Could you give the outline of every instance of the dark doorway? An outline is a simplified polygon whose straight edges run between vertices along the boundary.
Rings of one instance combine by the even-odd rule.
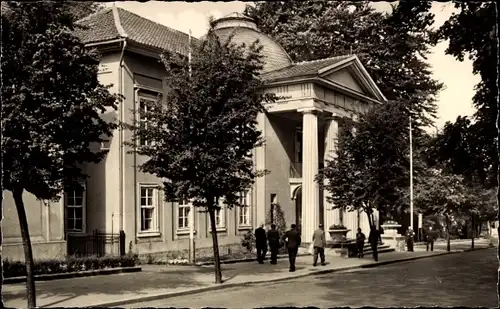
[[[296,189],[295,198],[295,202],[296,218],[295,222],[300,231],[302,219],[302,196],[301,187],[300,187]]]

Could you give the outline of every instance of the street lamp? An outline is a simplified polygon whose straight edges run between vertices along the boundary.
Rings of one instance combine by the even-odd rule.
[[[412,122],[411,111],[409,114],[409,134],[410,154],[410,226],[413,231],[413,160],[412,139]]]

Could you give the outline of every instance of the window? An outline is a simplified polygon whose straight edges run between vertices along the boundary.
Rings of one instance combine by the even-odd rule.
[[[139,111],[140,109],[139,118],[139,126],[145,130],[147,130],[148,126],[148,120],[146,116],[141,113],[146,113],[151,111],[151,105],[154,104],[154,100],[152,99],[147,98],[143,97],[139,97]],[[139,145],[142,146],[146,146],[150,144],[148,140],[143,138],[139,139]]]
[[[302,128],[300,127],[296,129],[295,140],[295,162],[298,163],[302,163],[302,149],[303,147],[302,142],[303,144]]]
[[[180,202],[179,201],[178,210],[178,227],[176,227],[180,230],[184,229],[188,229],[190,228],[189,223],[189,219],[190,205],[188,200],[186,199],[185,199]]]
[[[238,224],[241,227],[247,227],[251,225],[250,220],[250,213],[251,209],[250,207],[249,200],[250,200],[248,191],[240,193],[240,204],[245,206],[239,207]]]
[[[158,225],[157,221],[158,215],[158,190],[157,186],[149,185],[140,185],[140,220],[141,232],[158,232]]]
[[[66,191],[66,196],[67,226],[67,231],[76,232],[84,232],[85,201],[85,188],[74,188]]]
[[[221,201],[219,204],[221,208],[217,210],[216,209],[215,215],[216,227],[219,229],[225,229],[225,207]]]

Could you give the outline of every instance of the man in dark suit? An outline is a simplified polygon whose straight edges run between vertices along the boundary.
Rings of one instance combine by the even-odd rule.
[[[295,262],[298,251],[298,249],[301,243],[301,238],[299,233],[298,232],[295,224],[292,224],[290,230],[286,232],[283,238],[284,242],[285,241],[288,252],[289,258],[290,268],[290,272],[294,272],[295,270]]]
[[[429,247],[430,247],[430,251],[433,251],[434,241],[436,238],[436,234],[432,226],[429,226],[429,228],[426,234],[426,251],[429,251]]]
[[[261,224],[260,227],[255,230],[256,247],[257,253],[257,259],[260,265],[264,263],[265,256],[267,252],[267,239],[266,232],[264,228],[264,224]]]
[[[277,264],[277,259],[278,251],[280,247],[280,236],[279,231],[276,230],[276,226],[277,225],[273,224],[271,226],[271,230],[268,231],[267,236],[269,247],[271,254],[271,264]]]
[[[381,236],[379,231],[373,226],[371,226],[371,227],[368,240],[371,246],[371,248],[373,252],[373,256],[375,261],[378,261],[378,245],[379,239],[381,242]]]

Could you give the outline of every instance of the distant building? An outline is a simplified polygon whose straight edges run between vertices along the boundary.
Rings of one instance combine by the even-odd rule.
[[[387,102],[355,54],[295,64],[281,46],[259,30],[251,19],[240,14],[233,14],[217,20],[216,31],[222,38],[234,33],[234,43],[251,43],[259,38],[266,60],[262,77],[266,82],[265,90],[288,98],[267,106],[269,115],[259,114],[258,121],[266,141],[266,145],[254,150],[255,168],[271,170],[269,175],[257,179],[253,188],[242,194],[242,200],[250,207],[234,209],[221,209],[217,216],[219,245],[240,247],[241,236],[265,221],[272,204],[279,204],[284,212],[286,224],[297,223],[301,228],[304,243],[311,241],[312,233],[320,222],[328,226],[342,222],[352,231],[347,235],[353,238],[357,227],[369,230],[366,214],[333,210],[313,178],[328,157],[334,155],[336,140],[343,120],[364,112],[372,105]],[[84,190],[65,192],[64,199],[57,203],[45,204],[26,193],[24,197],[27,212],[35,259],[63,256],[76,250],[82,251],[84,238],[79,236],[91,235],[96,231],[116,234],[124,230],[126,251],[131,247],[134,252],[144,254],[187,249],[189,233],[188,219],[189,201],[179,203],[165,202],[160,188],[161,180],[152,175],[143,173],[136,168],[145,158],[128,152],[121,142],[131,140],[133,132],[117,129],[110,140],[100,145],[101,149],[110,149],[106,157],[100,164],[88,164],[85,168],[90,177],[84,184]],[[149,103],[165,91],[165,69],[158,59],[162,50],[174,51],[186,56],[188,52],[188,35],[159,24],[120,8],[112,7],[93,14],[80,22],[89,28],[78,33],[84,43],[90,48],[96,48],[102,53],[100,79],[103,84],[113,84],[111,91],[124,95],[125,99],[117,111],[111,110],[102,116],[108,119],[133,120],[132,110],[146,109]],[[18,220],[12,197],[7,191],[4,195],[3,252],[5,258],[24,259]],[[211,248],[212,242],[207,214],[197,212],[195,222],[197,248]],[[106,251],[117,253],[117,239],[106,240]]]

